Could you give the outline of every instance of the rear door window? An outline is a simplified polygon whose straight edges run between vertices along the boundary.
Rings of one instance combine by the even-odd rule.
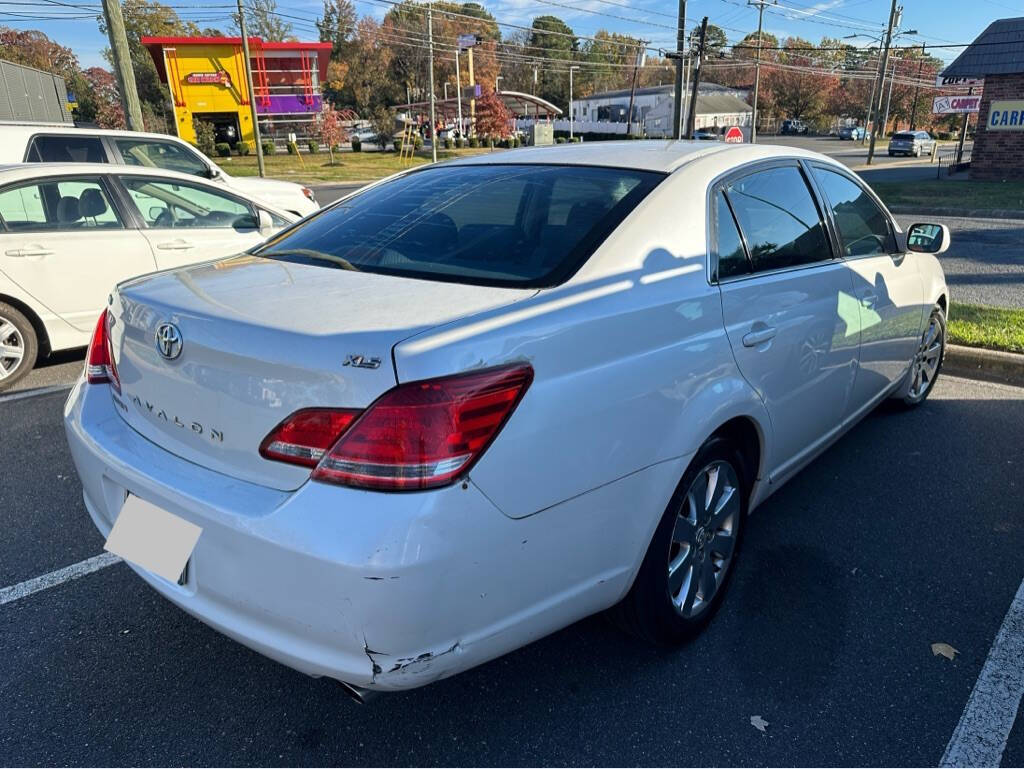
[[[11,232],[84,231],[98,229],[119,229],[124,226],[113,208],[107,191],[98,179],[75,179],[71,180],[51,180],[30,183],[8,188],[0,192],[0,216],[6,229]]]
[[[753,271],[758,272],[797,266],[832,259],[831,250],[817,205],[800,169],[796,165],[776,167],[753,173],[728,184],[726,194],[746,242]]]
[[[143,140],[131,138],[116,138],[114,142],[125,163],[131,165],[161,168],[204,177],[208,176],[210,168],[197,154],[173,142],[153,140]]]
[[[27,156],[29,162],[80,162],[107,163],[107,157],[100,138],[93,136],[62,135],[37,136],[32,139]]]
[[[311,217],[267,244],[260,255],[355,270],[447,281],[523,287],[554,286],[568,278],[665,175],[639,170],[581,166],[530,165],[471,165],[424,169],[373,187]]]

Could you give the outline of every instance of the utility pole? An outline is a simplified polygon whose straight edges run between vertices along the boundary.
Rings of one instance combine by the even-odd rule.
[[[697,58],[694,64],[694,71],[691,100],[688,111],[687,128],[687,139],[694,139],[697,105],[697,98],[705,50],[706,35],[708,22],[708,18],[706,15],[702,20],[698,47],[696,53]]]
[[[252,76],[249,46],[242,0],[237,0],[239,24],[242,41],[244,64],[244,70],[249,101],[259,176],[265,177],[265,165],[258,121],[256,102]]]
[[[145,131],[140,105],[121,8],[120,0],[102,0],[104,13],[116,76],[122,100],[122,105],[128,128],[135,131]]]
[[[911,118],[910,121],[910,131],[916,130],[916,117],[920,86],[920,82],[922,77],[924,60],[926,55],[926,45],[922,43],[921,58],[919,65],[915,87]]]
[[[455,61],[457,84],[457,111],[459,130],[459,137],[460,139],[465,135],[462,110],[462,92],[460,71],[459,62],[459,49],[456,45],[455,56]]]
[[[627,117],[627,127],[626,136],[632,136],[632,122],[635,94],[638,77],[638,72],[642,62],[643,53],[646,42],[641,40],[639,43],[634,63],[634,67],[630,95],[629,105]]]
[[[888,66],[889,49],[891,44],[894,26],[896,26],[897,12],[897,0],[892,0],[882,56],[881,70],[883,78]],[[870,165],[873,159],[878,132],[878,121],[876,120],[872,128],[870,144],[866,163]],[[880,89],[878,96],[878,100],[875,106],[875,112],[876,116],[881,111],[882,93],[884,89]]]
[[[569,138],[571,142],[574,137],[574,121],[573,98],[573,71],[580,68],[577,66],[570,66],[569,71]]]
[[[755,77],[753,101],[751,132],[751,143],[756,143],[757,137],[757,119],[760,73],[760,68],[762,44],[763,16],[765,6],[769,0],[747,0],[749,5],[757,5],[759,16],[757,38],[757,47],[755,65]],[[772,0],[773,4],[778,0]]]
[[[428,62],[429,72],[430,106],[431,142],[432,154],[432,162],[437,163],[437,131],[435,107],[435,91],[434,72],[433,53],[434,55],[432,28],[432,5],[428,5]]]
[[[679,0],[678,7],[678,23],[676,44],[674,94],[672,139],[681,139],[684,91],[684,80],[683,71],[684,67],[683,54],[686,44],[686,0]]]
[[[476,90],[473,62],[473,47],[468,47],[468,72],[469,88],[471,89],[470,106],[470,127],[469,132],[470,136],[476,136],[476,114],[475,110],[476,104],[475,94]]]
[[[882,130],[885,131],[887,127],[890,109],[892,92],[896,74],[896,65],[897,61],[894,56],[892,70],[890,74],[890,80],[883,122],[882,123]]]

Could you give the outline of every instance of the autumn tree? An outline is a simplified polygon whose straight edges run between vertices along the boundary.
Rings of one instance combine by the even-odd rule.
[[[532,86],[529,90],[549,102],[564,108],[568,101],[568,81],[567,68],[576,57],[579,50],[579,42],[571,28],[560,18],[550,15],[543,15],[533,20],[529,42],[536,54],[550,60],[565,61],[564,65],[560,66],[551,61],[538,62],[535,66],[537,71],[537,85],[535,90]]]
[[[811,71],[822,68],[823,61],[818,57],[813,45],[807,41],[796,37],[785,40],[779,53],[777,66],[769,68],[766,79],[764,70],[761,77],[766,80],[779,113],[782,117],[803,119],[809,121],[821,121],[827,114],[827,108],[832,92],[839,87],[839,76],[833,72]]]
[[[380,25],[370,17],[365,17],[358,22],[355,36],[352,42],[347,59],[348,67],[342,91],[342,103],[350,105],[362,116],[370,116],[379,108],[395,102],[398,90],[389,76],[392,53],[392,49]]]
[[[112,73],[100,67],[90,67],[82,73],[89,85],[96,102],[95,122],[103,129],[126,129],[126,123],[117,81]]]
[[[258,37],[265,41],[271,41],[275,42],[295,40],[291,23],[278,12],[276,0],[246,0],[245,7],[246,16],[245,18],[247,35]],[[237,35],[241,34],[238,14],[234,13],[232,17]]]
[[[330,104],[325,104],[318,118],[318,134],[320,139],[328,148],[331,165],[334,165],[334,148],[341,144],[347,137],[340,115]]]
[[[332,42],[331,61],[342,61],[349,45],[356,31],[357,13],[352,0],[323,0],[323,11],[321,16],[316,22],[321,42]]]
[[[477,101],[476,112],[476,130],[477,134],[493,139],[500,139],[509,136],[512,132],[512,115],[499,95],[492,91],[485,94]]]

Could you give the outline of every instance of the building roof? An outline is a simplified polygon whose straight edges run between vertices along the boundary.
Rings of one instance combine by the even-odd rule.
[[[174,48],[198,45],[242,46],[242,37],[177,37],[145,36],[141,38],[141,43],[149,50],[162,81],[167,81],[164,65],[163,49]],[[326,71],[332,48],[331,42],[277,41],[263,41],[260,37],[249,36],[250,55],[263,51],[304,51],[316,53],[318,68],[321,80],[326,79]]]
[[[515,115],[549,117],[558,117],[563,111],[554,104],[535,95],[512,91],[501,90],[496,93],[503,101],[506,107]],[[454,115],[458,107],[458,99],[455,95],[447,99],[441,98],[435,98],[435,108],[443,114]],[[429,109],[429,100],[411,103],[395,105],[394,109],[414,109],[424,110]],[[470,98],[464,97],[462,101],[464,113],[468,115]]]
[[[584,97],[580,97],[574,100],[579,101],[625,97],[628,98],[630,94],[630,89],[621,89],[596,93]],[[698,87],[698,94],[711,93],[735,93],[743,89],[734,89],[717,83],[707,82],[701,82]],[[667,93],[674,94],[674,83],[637,88],[635,92],[636,96]]]
[[[945,77],[983,77],[990,75],[1024,73],[1024,17],[995,20],[941,73]]]

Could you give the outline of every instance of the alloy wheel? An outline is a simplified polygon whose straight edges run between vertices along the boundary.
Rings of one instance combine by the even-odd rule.
[[[941,360],[944,341],[943,337],[944,333],[941,321],[937,313],[933,313],[930,317],[929,322],[912,364],[912,380],[908,395],[915,400],[922,398],[928,391],[937,374]]]
[[[19,368],[23,360],[26,350],[25,340],[16,326],[8,319],[0,316],[0,382],[12,376]]]
[[[701,470],[687,491],[676,517],[669,550],[668,567],[669,596],[677,612],[687,620],[698,616],[708,608],[724,580],[734,556],[741,513],[741,492],[736,470],[728,461],[716,460]]]

